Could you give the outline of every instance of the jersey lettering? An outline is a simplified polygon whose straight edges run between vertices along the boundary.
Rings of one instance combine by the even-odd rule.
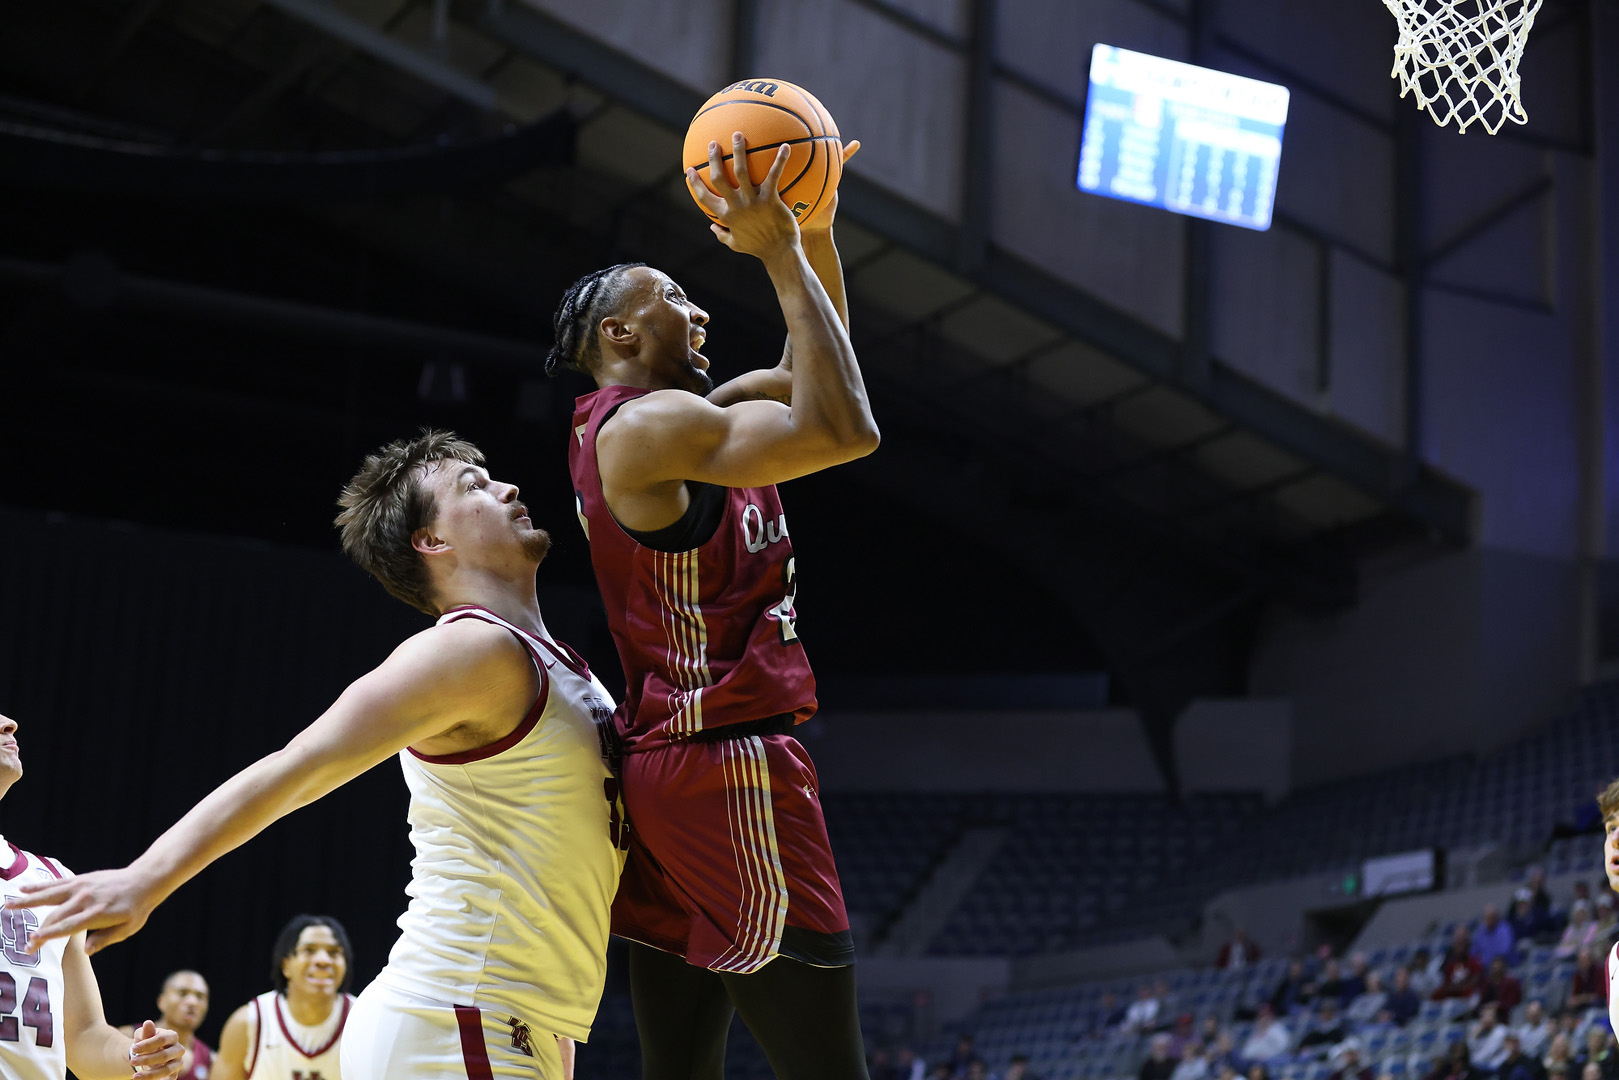
[[[38,967],[42,958],[36,954],[30,954],[27,950],[33,929],[38,926],[37,916],[29,909],[0,910],[0,953],[14,965],[24,967]]]
[[[783,584],[785,595],[782,601],[769,611],[779,619],[781,640],[784,645],[797,644],[799,640],[796,631],[796,613],[795,609],[796,595],[796,569],[794,556],[789,556],[785,561],[783,567]]]
[[[16,1012],[19,1004],[16,980],[9,972],[0,972],[0,1041],[20,1042],[22,1026],[35,1029],[35,1046],[46,1048],[54,1046],[54,1018],[51,1008],[48,983],[39,977],[31,978],[21,1003],[20,1022]]]
[[[292,1071],[292,1080],[324,1080],[323,1076],[318,1070],[307,1073],[299,1070]]]
[[[778,515],[775,521],[767,522],[760,508],[755,503],[748,503],[741,514],[741,526],[743,534],[744,546],[749,553],[756,554],[766,549],[770,545],[779,542],[789,536],[784,512]]]

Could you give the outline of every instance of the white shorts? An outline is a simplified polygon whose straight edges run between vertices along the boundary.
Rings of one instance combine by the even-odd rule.
[[[465,1076],[469,1080],[490,1080],[495,1077],[562,1080],[562,1065],[554,1034],[531,1030],[507,1015],[426,1000],[374,982],[360,994],[346,1022],[341,1045],[342,1080],[443,1080]]]

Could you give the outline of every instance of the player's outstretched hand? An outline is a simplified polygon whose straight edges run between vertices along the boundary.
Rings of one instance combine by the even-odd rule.
[[[717,195],[702,183],[696,168],[687,168],[687,184],[700,206],[720,222],[709,227],[720,241],[736,251],[766,259],[790,250],[799,241],[799,230],[795,217],[779,196],[779,182],[792,148],[781,144],[765,178],[756,186],[752,183],[747,166],[747,148],[744,136],[738,131],[733,137],[732,157],[737,179],[734,188],[726,176],[719,143],[711,142],[709,148],[709,182],[721,194]]]
[[[18,896],[8,897],[3,905],[9,909],[50,906],[54,908],[30,936],[29,951],[35,952],[44,941],[87,930],[86,952],[91,955],[134,934],[143,926],[160,899],[144,876],[129,868],[76,875],[56,881],[23,885]]]
[[[183,1063],[184,1048],[180,1045],[176,1031],[158,1028],[151,1020],[147,1020],[136,1029],[130,1055],[130,1061],[135,1075],[145,1080],[166,1080],[178,1076]]]

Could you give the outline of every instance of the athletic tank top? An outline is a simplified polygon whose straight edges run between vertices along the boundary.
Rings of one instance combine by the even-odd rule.
[[[0,912],[0,1004],[8,1007],[0,1022],[0,1076],[10,1080],[62,1080],[66,1073],[63,1021],[64,991],[63,960],[69,939],[59,938],[44,943],[36,955],[26,951],[32,932],[48,914],[52,907],[43,906]],[[0,898],[19,894],[21,885],[62,878],[67,872],[51,860],[35,856],[0,838]]]
[[[1610,951],[1607,962],[1608,991],[1607,1000],[1611,1030],[1619,1037],[1619,942]]]
[[[340,1080],[339,1051],[342,1033],[354,1001],[353,995],[342,994],[325,1021],[312,1027],[301,1026],[290,1014],[284,995],[270,990],[253,999],[248,1019],[253,1039],[246,1074],[249,1080]]]
[[[194,1039],[191,1050],[192,1060],[190,1068],[178,1074],[177,1080],[208,1080],[210,1073],[213,1054],[212,1050],[199,1039]]]
[[[725,508],[714,534],[688,551],[664,552],[642,545],[618,524],[606,505],[596,452],[598,430],[619,406],[648,392],[634,387],[610,386],[577,399],[568,456],[579,518],[589,543],[593,566],[626,677],[626,697],[617,718],[626,754],[648,750],[722,726],[790,713],[797,723],[808,719],[816,710],[815,681],[795,626],[796,564],[776,486],[725,489]]]
[[[459,754],[431,758],[408,749],[399,756],[410,794],[408,817],[414,851],[408,908],[398,921],[401,934],[378,981],[418,997],[515,1016],[532,1029],[586,1040],[604,988],[610,907],[623,863],[619,790],[603,756],[612,731],[613,699],[577,654],[564,645],[533,636],[482,608],[468,607],[446,612],[439,624],[472,617],[504,627],[523,645],[535,664],[541,686],[536,702],[516,729],[493,745]]]

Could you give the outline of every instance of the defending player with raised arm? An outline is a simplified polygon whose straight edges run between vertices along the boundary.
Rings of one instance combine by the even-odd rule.
[[[628,263],[591,274],[569,290],[557,313],[549,370],[567,366],[592,376],[598,388],[577,401],[568,453],[579,514],[626,677],[626,700],[619,711],[624,797],[630,816],[630,857],[614,908],[614,932],[630,940],[630,978],[646,1080],[719,1080],[731,1014],[739,1011],[782,1080],[865,1077],[849,925],[827,837],[814,767],[790,731],[816,710],[815,683],[795,627],[796,563],[775,484],[861,457],[875,449],[879,437],[847,330],[841,271],[830,230],[805,236],[775,191],[787,155],[779,151],[763,183],[729,186],[718,145],[710,147],[709,171],[724,197],[712,195],[688,172],[694,195],[721,223],[713,232],[728,248],[760,258],[775,288],[790,334],[781,364],[713,390],[703,353],[709,318],[675,282],[654,268]],[[747,149],[739,134],[730,150],[740,160]]]
[[[330,708],[286,745],[225,781],[127,867],[29,887],[15,904],[60,905],[40,922],[35,943],[89,930],[92,950],[138,931],[158,903],[213,861],[270,825],[389,757],[397,756],[411,794],[408,816],[415,853],[400,937],[380,975],[361,995],[346,1024],[341,1050],[345,1080],[441,1077],[460,1067],[564,1075],[557,1038],[585,1040],[603,989],[609,908],[622,866],[617,785],[605,763],[612,699],[575,652],[550,637],[538,606],[534,579],[551,541],[531,521],[514,485],[491,478],[476,447],[445,432],[426,432],[370,455],[340,498],[343,548],[395,596],[438,620],[349,687]]]
[[[96,976],[85,949],[84,934],[78,933],[42,942],[36,939],[38,927],[53,916],[47,902],[22,899],[22,892],[32,884],[59,881],[67,873],[54,860],[32,854],[0,837],[0,895],[6,899],[6,910],[0,916],[0,1002],[10,1002],[0,1021],[0,1076],[10,1080],[64,1080],[68,1068],[83,1080],[123,1080],[135,1072],[155,1080],[169,1080],[179,1075],[185,1053],[175,1031],[158,1028],[148,1019],[127,1034],[107,1024]],[[16,721],[0,715],[0,800],[23,775]]]

